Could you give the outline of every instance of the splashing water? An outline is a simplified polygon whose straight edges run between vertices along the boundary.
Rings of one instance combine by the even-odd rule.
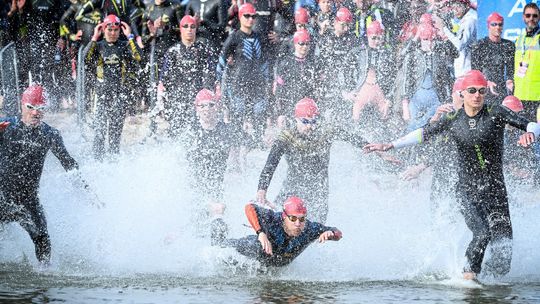
[[[106,205],[104,209],[93,208],[87,195],[70,184],[68,176],[53,156],[48,156],[41,182],[40,194],[47,216],[53,248],[53,264],[49,272],[60,275],[105,276],[144,274],[159,274],[195,278],[213,278],[225,275],[234,277],[239,267],[223,265],[230,257],[249,269],[248,274],[256,277],[256,263],[239,256],[231,249],[211,248],[208,237],[200,237],[193,224],[192,212],[197,200],[190,186],[185,151],[171,142],[126,146],[116,161],[94,162],[88,154],[90,143],[84,141],[78,130],[69,121],[59,126],[63,133],[68,150],[79,160],[83,176]],[[327,224],[341,229],[345,235],[341,241],[313,245],[287,268],[274,272],[273,276],[282,280],[321,281],[365,281],[424,280],[459,277],[463,265],[465,248],[471,237],[460,215],[453,209],[434,214],[430,211],[429,192],[430,177],[424,176],[417,182],[406,182],[368,168],[370,158],[346,143],[336,143],[333,148],[330,169],[330,211]],[[540,207],[531,196],[511,194],[514,235],[514,251],[511,271],[505,280],[516,282],[537,282],[540,278],[540,225],[537,220],[540,215]],[[238,237],[253,233],[243,213],[243,205],[255,195],[259,176],[268,152],[254,151],[248,155],[248,166],[243,173],[227,172],[225,199],[227,206],[225,220],[230,228],[229,236]],[[26,259],[35,264],[33,245],[26,233],[17,224],[8,224],[1,233],[0,263],[7,265]],[[286,168],[283,160],[268,191],[270,200],[276,195],[284,177]]]

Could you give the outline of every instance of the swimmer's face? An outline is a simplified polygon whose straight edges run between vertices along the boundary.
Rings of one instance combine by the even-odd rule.
[[[36,127],[40,125],[42,121],[44,113],[44,106],[40,106],[34,105],[27,103],[23,104],[22,105],[22,113],[21,118],[24,124],[31,127]]]
[[[120,31],[120,27],[112,26],[106,26],[104,30],[104,37],[107,43],[113,43],[115,42],[119,39]]]
[[[316,127],[318,123],[317,117],[313,117],[315,118],[296,118],[296,127],[299,133],[304,135],[308,135],[311,134]]]
[[[304,229],[305,227],[306,214],[287,214],[283,213],[284,219],[284,227],[285,231],[288,235],[292,237],[296,237],[300,235]]]
[[[322,13],[330,13],[331,11],[331,4],[330,0],[321,0],[317,3],[319,3],[319,7]]]
[[[478,86],[471,86],[461,91],[461,92],[463,96],[463,101],[465,106],[473,108],[479,108],[483,106],[484,104],[484,97],[487,92],[487,88],[486,87]]]
[[[196,111],[198,116],[201,120],[206,121],[206,122],[211,121],[217,118],[217,113],[219,104],[214,101],[200,101],[196,106]]]

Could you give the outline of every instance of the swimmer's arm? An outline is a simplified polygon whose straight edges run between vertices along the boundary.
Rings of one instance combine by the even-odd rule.
[[[278,139],[274,143],[271,149],[265,165],[262,171],[259,179],[258,190],[267,190],[272,179],[274,173],[282,157],[285,152],[285,143]]]

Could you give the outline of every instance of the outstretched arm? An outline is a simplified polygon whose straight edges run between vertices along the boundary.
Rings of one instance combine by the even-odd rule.
[[[368,144],[363,147],[364,152],[369,153],[377,151],[387,151],[394,148],[397,149],[422,143],[423,141],[423,128],[415,130],[404,136],[390,143],[376,143]]]
[[[325,241],[330,240],[339,241],[342,237],[342,232],[336,228],[331,228],[331,229],[324,232],[320,234],[318,240],[320,243],[324,243]]]

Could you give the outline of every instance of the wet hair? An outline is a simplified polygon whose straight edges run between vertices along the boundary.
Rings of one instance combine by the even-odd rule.
[[[531,2],[531,3],[526,4],[523,10],[523,13],[525,13],[525,11],[529,8],[535,9],[536,11],[540,11],[540,9],[536,3]]]

